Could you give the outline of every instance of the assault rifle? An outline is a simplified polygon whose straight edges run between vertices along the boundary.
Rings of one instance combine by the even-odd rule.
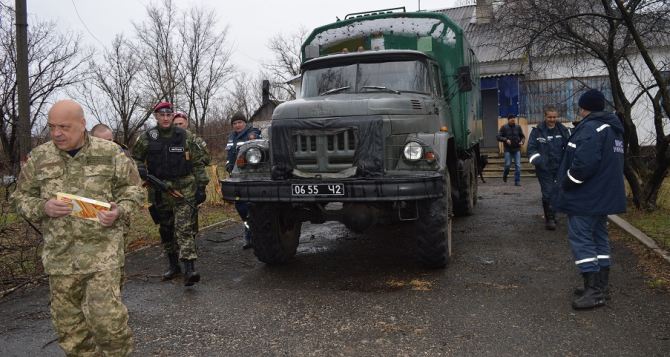
[[[188,201],[182,193],[174,189],[169,187],[166,183],[155,176],[151,174],[146,174],[146,180],[156,188],[162,191],[167,193],[171,196],[175,198],[180,199],[190,207],[197,211],[197,207]]]

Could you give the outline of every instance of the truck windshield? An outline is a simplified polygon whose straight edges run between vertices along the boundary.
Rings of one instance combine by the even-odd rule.
[[[395,62],[371,63],[361,63],[309,70],[303,72],[302,97],[312,97],[340,93],[385,92],[394,93],[409,92],[429,94],[431,92],[428,71],[426,65],[420,61],[399,61]]]

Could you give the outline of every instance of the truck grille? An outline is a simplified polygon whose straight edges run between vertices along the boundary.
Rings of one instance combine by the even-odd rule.
[[[353,128],[349,128],[335,133],[332,132],[322,133],[312,131],[303,133],[297,133],[293,135],[293,146],[295,149],[294,156],[297,169],[308,172],[338,172],[349,168],[353,166],[354,155],[357,145],[357,139]]]

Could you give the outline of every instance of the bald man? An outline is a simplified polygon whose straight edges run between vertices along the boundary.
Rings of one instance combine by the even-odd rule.
[[[59,345],[67,355],[102,355],[125,356],[132,351],[132,335],[128,325],[128,313],[120,297],[120,278],[124,260],[123,220],[143,202],[144,196],[139,175],[134,164],[115,143],[90,136],[86,133],[86,123],[82,107],[72,100],[61,100],[49,109],[48,119],[51,141],[34,148],[21,171],[16,190],[11,197],[18,213],[30,221],[40,225],[45,243],[42,254],[43,269],[49,276],[52,320],[59,338]],[[97,221],[78,218],[71,215],[73,208],[72,204],[55,199],[57,191],[111,203],[111,209],[97,213]]]
[[[105,140],[112,141],[113,141],[113,133],[111,129],[107,125],[100,123],[92,127],[91,131],[90,132],[91,135]]]

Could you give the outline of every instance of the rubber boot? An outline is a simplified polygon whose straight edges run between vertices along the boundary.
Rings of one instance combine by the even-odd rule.
[[[601,267],[598,276],[598,287],[603,294],[605,300],[611,300],[609,285],[609,275],[610,267]],[[582,286],[574,290],[574,295],[579,296],[583,295],[585,290]]]
[[[185,260],[183,261],[185,269],[184,278],[184,286],[191,286],[200,281],[200,277],[199,273],[195,271],[194,264],[195,260]]]
[[[163,275],[163,280],[170,280],[181,274],[181,269],[179,264],[178,253],[168,253],[167,258],[168,256],[168,269]]]
[[[251,232],[247,222],[244,222],[245,230],[244,239],[244,243],[242,247],[243,250],[249,249],[253,247],[252,240]]]
[[[548,230],[556,230],[555,214],[551,208],[549,202],[544,202],[543,200],[543,205],[545,220],[545,229]]]
[[[599,272],[586,272],[582,273],[584,281],[584,291],[582,295],[574,298],[572,304],[573,309],[579,310],[584,309],[589,309],[606,305],[605,304],[605,300],[602,292],[599,288]]]

